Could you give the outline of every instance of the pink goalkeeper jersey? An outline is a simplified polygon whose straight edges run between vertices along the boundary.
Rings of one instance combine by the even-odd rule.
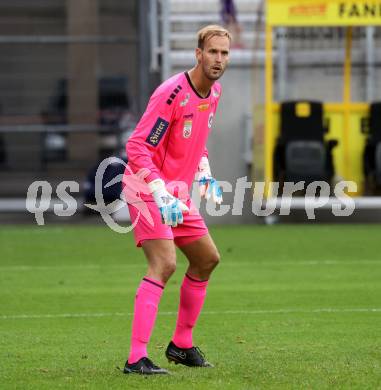
[[[138,172],[141,168],[148,168],[151,172],[146,179],[147,183],[157,178],[162,178],[165,182],[180,181],[185,182],[190,189],[202,155],[207,155],[206,143],[212,126],[213,117],[216,111],[221,91],[220,83],[215,82],[206,98],[201,97],[194,88],[187,72],[175,75],[160,85],[155,91],[151,97],[145,112],[127,143],[126,148],[129,166],[134,173]]]

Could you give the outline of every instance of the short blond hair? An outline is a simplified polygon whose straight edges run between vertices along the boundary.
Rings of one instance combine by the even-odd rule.
[[[222,36],[220,37],[226,36],[231,42],[232,38],[232,37],[229,31],[223,27],[218,25],[209,25],[205,27],[204,27],[198,31],[197,35],[198,41],[198,48],[203,49],[204,47],[205,42],[214,36]]]

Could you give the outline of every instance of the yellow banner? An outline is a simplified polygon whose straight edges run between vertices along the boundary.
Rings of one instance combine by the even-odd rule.
[[[267,0],[267,24],[274,26],[360,26],[381,25],[381,0],[284,0]]]

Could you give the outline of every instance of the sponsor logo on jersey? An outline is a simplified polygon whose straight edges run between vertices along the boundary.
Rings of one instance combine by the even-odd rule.
[[[185,121],[184,122],[183,133],[183,137],[185,138],[189,138],[191,136],[192,126],[192,120],[187,120]]]
[[[193,117],[193,113],[189,113],[191,114],[187,114],[183,115],[183,118],[186,119],[192,119]]]
[[[216,90],[213,89],[213,97],[218,98],[220,95],[220,93]]]
[[[208,120],[208,128],[211,128],[214,114],[213,113],[212,111],[209,115]]]
[[[180,106],[183,107],[185,107],[189,101],[190,99],[190,93],[188,93],[184,96],[186,97],[180,102]]]
[[[209,108],[209,103],[202,103],[197,106],[199,112],[200,111],[202,112],[205,111]]]
[[[169,122],[159,117],[152,128],[150,133],[146,139],[146,142],[152,145],[153,146],[157,146],[167,129],[169,125]]]
[[[169,105],[171,105],[173,101],[182,88],[181,85],[177,85],[177,86],[172,92],[170,96],[167,100],[166,103]]]

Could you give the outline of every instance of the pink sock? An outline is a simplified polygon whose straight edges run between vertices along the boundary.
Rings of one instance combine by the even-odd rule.
[[[206,294],[206,289],[208,282],[207,280],[202,281],[186,274],[183,280],[182,286],[181,286],[179,310],[175,332],[173,337],[173,341],[175,345],[181,348],[190,348],[193,346],[192,333],[193,327],[195,326],[204,302]]]
[[[147,357],[147,347],[157,315],[158,306],[163,292],[164,287],[163,283],[147,277],[144,277],[139,287],[135,298],[134,313],[132,328],[131,346],[128,361],[130,363],[135,363],[143,357]]]

